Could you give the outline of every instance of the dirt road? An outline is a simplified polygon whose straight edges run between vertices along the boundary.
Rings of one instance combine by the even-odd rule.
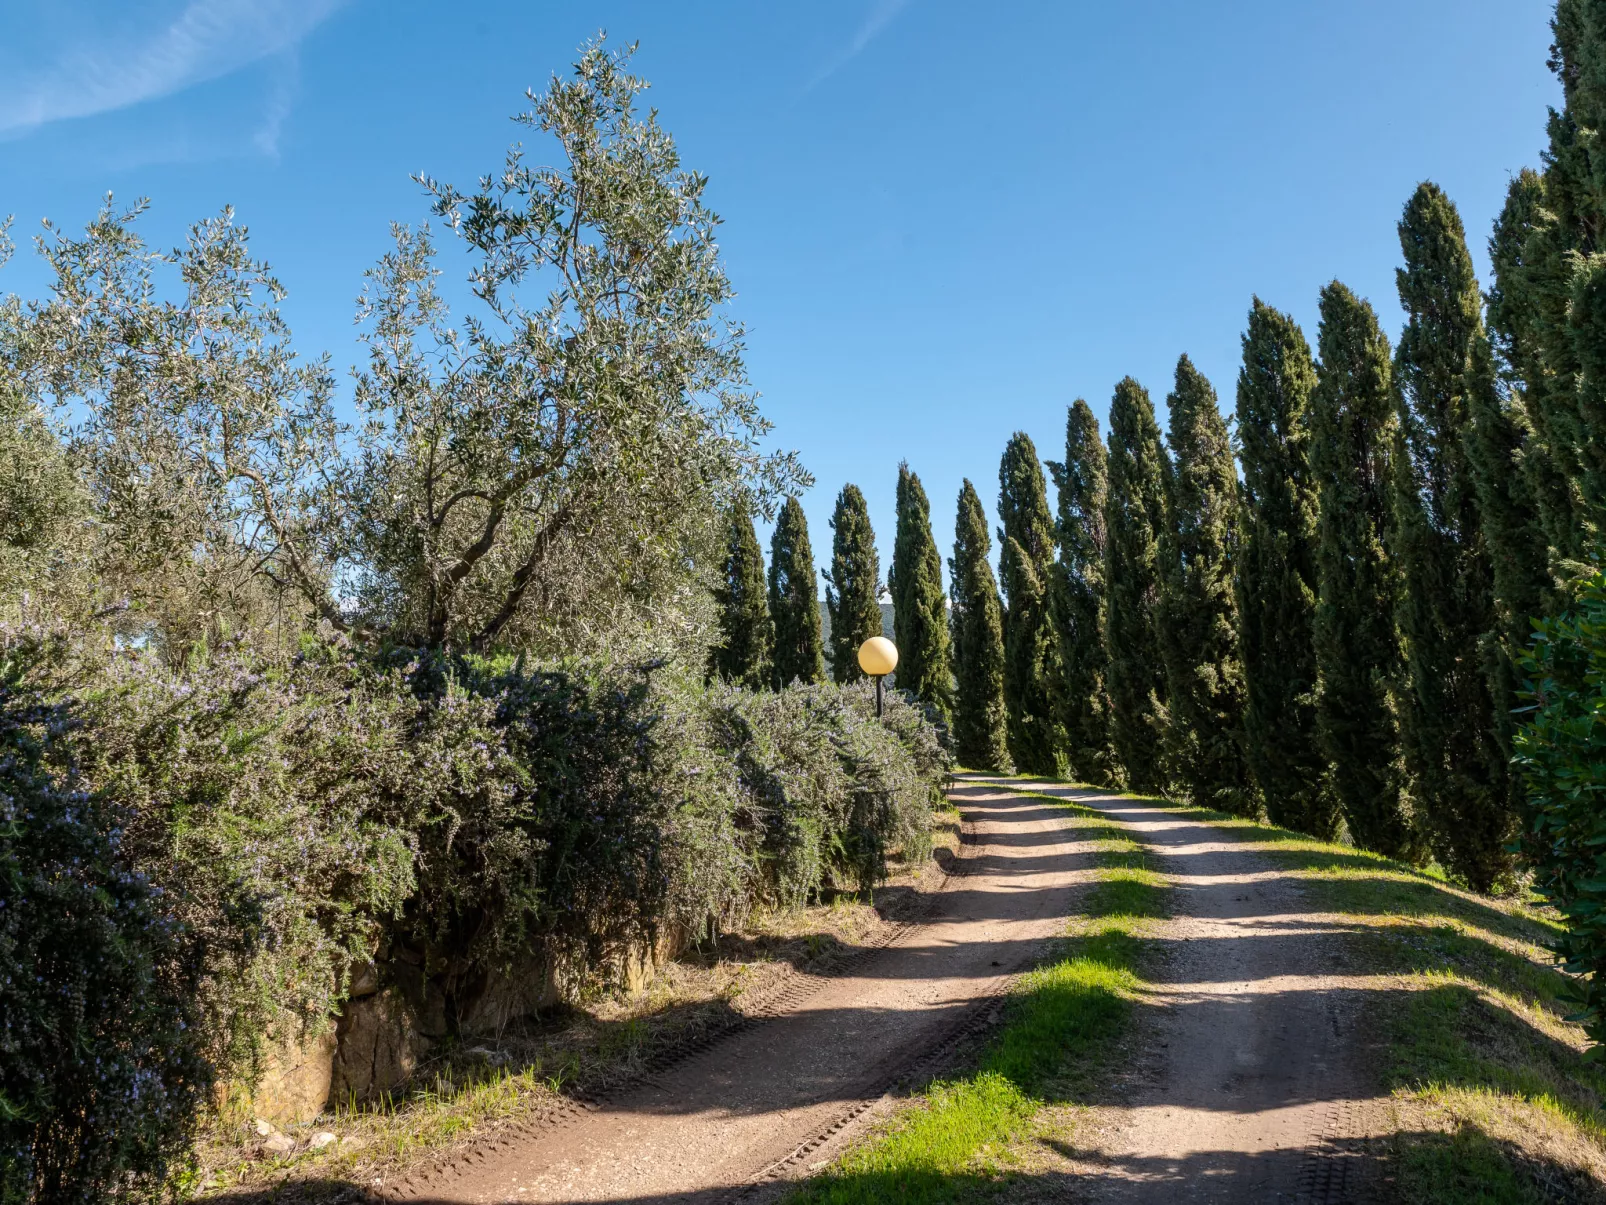
[[[561,1126],[515,1141],[412,1186],[414,1199],[431,1203],[590,1202],[677,1205],[771,1199],[783,1182],[822,1166],[891,1106],[890,1090],[941,1069],[956,1047],[989,1024],[1012,977],[1038,960],[1061,933],[1092,870],[1090,854],[1055,806],[1014,794],[1006,781],[971,778],[954,792],[967,824],[963,856],[924,917],[838,975],[795,986],[766,1016]],[[1143,1053],[1111,1097],[1083,1114],[1064,1136],[1037,1136],[1054,1167],[1019,1186],[1030,1198],[1121,1203],[1190,1201],[1323,1202],[1365,1199],[1370,1163],[1354,1153],[1369,1092],[1353,1042],[1360,993],[1345,975],[1345,928],[1310,912],[1297,883],[1263,855],[1210,826],[1140,802],[1082,789],[1033,785],[1099,809],[1149,848],[1169,882],[1173,916],[1158,925],[1139,1024]]]
[[[1367,981],[1348,974],[1347,925],[1313,912],[1295,879],[1262,854],[1211,826],[1136,801],[1068,788],[1043,788],[1100,809],[1148,847],[1171,884],[1171,917],[1158,928],[1159,955],[1145,974],[1152,984],[1143,1037],[1147,1051],[1119,1105],[1094,1112],[1094,1123],[1062,1147],[1080,1191],[1088,1200],[1115,1202],[1334,1202],[1370,1199],[1376,1168],[1366,1156],[1363,1135],[1377,1105],[1364,1062],[1360,1022]]]
[[[828,1158],[875,1116],[885,1094],[903,1078],[935,1068],[944,1050],[985,1021],[1013,977],[1042,956],[1048,942],[1063,932],[1079,882],[1090,873],[1088,852],[1075,844],[1058,808],[983,784],[962,784],[954,794],[966,820],[960,872],[950,877],[924,918],[889,945],[856,962],[849,973],[819,981],[807,993],[791,993],[785,1010],[712,1045],[577,1119],[412,1186],[415,1198],[432,1202],[522,1202],[673,1201],[678,1205],[739,1199],[777,1175],[799,1173]]]

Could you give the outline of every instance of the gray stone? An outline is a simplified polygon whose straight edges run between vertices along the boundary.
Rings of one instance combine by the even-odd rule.
[[[462,1034],[473,1037],[498,1034],[511,1022],[531,1016],[559,1001],[560,994],[543,961],[532,956],[525,958],[508,973],[494,973],[487,976],[481,989],[459,1006],[459,1029]]]
[[[267,1138],[262,1144],[262,1150],[275,1155],[281,1155],[291,1153],[296,1147],[295,1141],[288,1136],[281,1133],[275,1133]]]
[[[379,990],[380,983],[378,967],[374,962],[370,961],[352,966],[348,998],[355,999],[374,994]]]

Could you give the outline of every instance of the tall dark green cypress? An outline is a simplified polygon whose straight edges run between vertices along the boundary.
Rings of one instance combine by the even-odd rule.
[[[1513,178],[1489,245],[1495,280],[1486,297],[1489,328],[1506,394],[1503,407],[1512,429],[1509,433],[1484,423],[1478,438],[1485,446],[1474,455],[1474,463],[1487,462],[1500,443],[1520,441],[1520,486],[1529,507],[1544,536],[1537,553],[1542,563],[1538,581],[1496,583],[1497,598],[1508,612],[1531,606],[1542,596],[1554,600],[1557,582],[1580,573],[1587,546],[1585,508],[1580,489],[1576,442],[1579,437],[1574,391],[1575,374],[1560,375],[1552,365],[1554,339],[1547,339],[1547,310],[1554,310],[1555,294],[1568,291],[1555,277],[1565,262],[1550,262],[1554,217],[1547,210],[1547,177],[1526,169]],[[1480,492],[1501,477],[1482,466]]]
[[[1104,639],[1106,605],[1104,567],[1106,549],[1107,455],[1096,418],[1086,401],[1078,398],[1068,410],[1065,462],[1048,464],[1057,488],[1057,536],[1060,553],[1055,568],[1054,618],[1061,673],[1059,696],[1061,719],[1072,773],[1083,782],[1114,786],[1120,774],[1110,743],[1110,705],[1105,679],[1107,661]]]
[[[1473,337],[1466,376],[1467,412],[1464,440],[1476,501],[1476,514],[1484,556],[1489,561],[1489,629],[1482,635],[1482,659],[1491,701],[1489,720],[1501,753],[1497,783],[1505,784],[1507,809],[1514,818],[1522,812],[1524,789],[1520,777],[1506,770],[1515,754],[1516,716],[1523,677],[1514,658],[1532,636],[1531,622],[1545,612],[1554,595],[1548,575],[1548,552],[1530,476],[1524,471],[1525,453],[1538,453],[1520,396],[1502,384],[1490,340],[1480,331]]]
[[[865,640],[882,634],[882,618],[879,601],[881,586],[878,556],[864,495],[855,484],[847,484],[839,495],[831,523],[833,530],[833,553],[830,571],[824,575],[827,582],[827,605],[831,621],[830,660],[833,680],[840,683],[853,682],[865,677],[857,661],[857,650]]]
[[[1117,385],[1111,407],[1107,473],[1105,578],[1107,603],[1105,633],[1107,685],[1112,707],[1112,741],[1128,787],[1137,792],[1160,793],[1169,785],[1165,761],[1166,693],[1165,671],[1158,643],[1157,612],[1161,583],[1160,542],[1164,533],[1168,465],[1149,395],[1129,376]]]
[[[1476,369],[1484,336],[1480,297],[1460,218],[1452,203],[1435,184],[1422,183],[1407,204],[1399,229],[1405,264],[1396,276],[1407,323],[1394,359],[1394,387],[1399,428],[1394,464],[1394,529],[1390,542],[1402,574],[1400,625],[1407,661],[1407,688],[1402,692],[1401,733],[1412,789],[1434,831],[1435,851],[1443,862],[1482,892],[1509,874],[1513,863],[1506,848],[1515,831],[1503,757],[1496,739],[1484,637],[1495,630],[1492,571],[1483,537],[1468,443],[1472,384],[1482,387],[1484,374]]]
[[[764,563],[749,510],[742,506],[732,508],[729,520],[726,557],[721,581],[715,591],[720,613],[720,641],[711,651],[711,670],[715,675],[749,689],[764,689],[773,682],[773,631],[765,593]]]
[[[942,582],[942,562],[931,529],[929,502],[918,477],[903,462],[899,467],[896,534],[892,568],[888,582],[893,604],[894,640],[900,652],[895,681],[900,689],[911,693],[946,720],[951,712],[952,688],[948,620]]]
[[[1008,771],[1012,768],[1006,738],[1004,698],[1004,657],[1000,599],[989,559],[990,545],[986,519],[979,496],[968,479],[963,483],[958,502],[954,556],[951,560],[951,620],[955,683],[953,731],[956,757],[961,764],[978,769]]]
[[[1485,545],[1491,562],[1495,630],[1487,634],[1484,658],[1493,702],[1495,735],[1507,765],[1513,756],[1522,676],[1515,657],[1529,641],[1533,619],[1560,611],[1566,594],[1561,582],[1578,574],[1586,557],[1584,507],[1576,479],[1577,456],[1563,447],[1562,462],[1575,466],[1571,479],[1557,460],[1554,394],[1572,392],[1573,380],[1561,381],[1545,364],[1538,332],[1537,276],[1529,262],[1529,247],[1537,228],[1549,219],[1544,209],[1544,181],[1529,170],[1513,179],[1489,244],[1495,278],[1486,300],[1491,337],[1475,339],[1469,370],[1467,444]],[[1508,807],[1519,816],[1525,804],[1521,777],[1507,773]]]
[[[1392,502],[1392,455],[1396,426],[1391,389],[1390,347],[1371,306],[1335,280],[1321,291],[1318,382],[1311,401],[1310,467],[1318,498],[1316,566],[1318,593],[1313,632],[1318,676],[1317,712],[1319,737],[1330,764],[1334,794],[1356,845],[1393,857],[1415,858],[1420,852],[1420,836],[1404,807],[1402,767],[1394,699],[1402,667],[1395,617],[1399,582],[1386,545]]]
[[[768,583],[769,608],[774,632],[774,684],[778,690],[795,682],[816,683],[825,679],[817,580],[806,516],[798,499],[789,496],[782,506],[772,538]]]
[[[1606,153],[1596,132],[1606,127],[1606,25],[1597,0],[1560,0],[1556,8],[1551,64],[1562,86],[1564,107],[1551,113],[1543,183],[1543,204],[1524,248],[1525,274],[1529,279],[1534,326],[1547,374],[1558,387],[1535,390],[1533,411],[1537,426],[1546,433],[1548,454],[1577,492],[1578,506],[1571,539],[1556,550],[1573,575],[1583,570],[1588,550],[1599,548],[1606,511],[1606,257]],[[1558,531],[1554,538],[1567,539],[1566,531]],[[1568,545],[1581,555],[1568,556]]]
[[[1313,628],[1316,594],[1315,536],[1317,499],[1308,464],[1309,404],[1316,377],[1308,343],[1293,319],[1256,299],[1252,303],[1238,384],[1236,418],[1241,451],[1244,527],[1236,577],[1246,687],[1245,756],[1270,818],[1276,823],[1323,838],[1336,835],[1336,802],[1325,784],[1325,758],[1318,739],[1315,702],[1316,674]]]
[[[1161,546],[1162,571],[1158,634],[1167,677],[1169,722],[1167,733],[1171,770],[1176,785],[1197,805],[1248,815],[1259,809],[1243,753],[1244,689],[1237,606],[1233,584],[1233,562],[1237,551],[1239,515],[1238,485],[1230,435],[1212,386],[1184,354],[1176,366],[1175,388],[1168,398],[1169,422],[1168,440],[1172,463],[1167,521]]]
[[[1004,596],[1005,700],[1008,736],[1012,758],[1022,773],[1057,774],[1063,739],[1058,729],[1055,702],[1058,685],[1058,663],[1050,610],[1050,596],[1055,548],[1054,526],[1047,499],[1045,477],[1032,440],[1019,431],[1009,441],[1000,464],[1000,577]]]

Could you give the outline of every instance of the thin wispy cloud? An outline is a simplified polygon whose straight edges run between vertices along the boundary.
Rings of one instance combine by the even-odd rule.
[[[290,114],[299,84],[299,57],[293,49],[286,52],[274,75],[274,79],[263,118],[253,137],[254,145],[265,155],[274,160],[278,160],[280,139],[285,122]]]
[[[870,10],[854,37],[825,64],[805,85],[804,92],[808,92],[835,73],[865,50],[868,46],[898,15],[909,4],[910,0],[874,0]]]
[[[230,73],[253,62],[291,49],[348,0],[191,0],[176,18],[155,26],[143,36],[102,43],[84,43],[65,48],[58,59],[31,73],[8,73],[0,82],[0,134],[17,135],[58,120],[90,116],[165,96]],[[269,122],[274,146],[281,117]]]

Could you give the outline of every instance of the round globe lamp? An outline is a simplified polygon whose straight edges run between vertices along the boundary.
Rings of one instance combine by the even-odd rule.
[[[893,642],[881,636],[875,636],[864,641],[858,649],[857,658],[861,670],[875,680],[877,717],[881,717],[883,706],[883,677],[894,671],[898,662],[898,651]]]

